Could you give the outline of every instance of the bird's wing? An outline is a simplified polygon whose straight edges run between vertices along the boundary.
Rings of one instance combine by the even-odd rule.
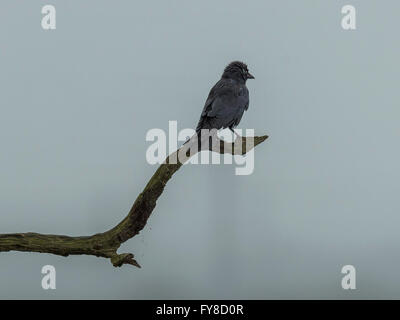
[[[221,92],[226,91],[223,89],[229,85],[226,80],[222,79],[216,83],[210,91],[201,114],[196,130],[196,131],[200,131],[203,126],[204,121],[210,111],[212,111],[213,105],[213,103],[218,96]]]
[[[239,123],[245,110],[247,110],[249,103],[249,95],[248,90],[245,86],[236,84],[232,82],[228,81],[217,88],[212,100],[203,111],[202,116],[202,122],[203,126],[197,128],[205,128],[209,129],[214,128],[218,129],[237,126]]]

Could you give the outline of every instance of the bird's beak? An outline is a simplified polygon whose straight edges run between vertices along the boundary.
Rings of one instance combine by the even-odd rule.
[[[248,72],[247,74],[247,78],[250,79],[255,79],[255,77],[251,74]]]

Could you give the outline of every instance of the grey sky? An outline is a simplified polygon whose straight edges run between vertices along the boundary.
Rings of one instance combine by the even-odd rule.
[[[189,166],[182,168],[170,182],[143,232],[123,245],[120,252],[133,252],[143,268],[114,268],[108,260],[89,256],[62,257],[31,253],[0,253],[0,298],[124,298],[131,299],[188,298],[230,299],[304,298],[399,298],[399,245],[400,115],[398,82],[400,45],[396,35],[400,5],[399,1],[287,1],[92,1],[50,1],[57,9],[57,30],[41,30],[41,9],[48,1],[5,1],[0,2],[0,162],[0,233],[35,231],[36,232],[75,235],[86,235],[104,231],[121,220],[156,168],[146,163],[146,132],[152,128],[168,129],[168,120],[177,120],[180,129],[195,126],[210,88],[218,80],[225,65],[233,60],[243,60],[257,79],[249,81],[250,107],[243,117],[240,128],[254,128],[257,134],[268,134],[271,138],[255,149],[255,174],[236,177],[233,165]],[[341,27],[341,6],[350,3],[357,8],[357,31],[344,31]],[[340,285],[342,265],[353,264],[357,270],[357,291],[343,291]],[[46,264],[54,265],[57,271],[57,289],[45,291],[41,288],[41,267]]]

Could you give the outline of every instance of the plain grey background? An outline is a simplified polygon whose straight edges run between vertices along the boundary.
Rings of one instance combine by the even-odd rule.
[[[152,128],[168,129],[168,120],[178,120],[179,129],[195,126],[210,88],[218,80],[225,65],[233,60],[243,60],[257,79],[249,81],[250,107],[239,128],[254,128],[257,134],[268,134],[271,138],[255,150],[255,173],[249,176],[234,176],[234,165],[185,166],[169,182],[144,230],[120,248],[120,252],[133,252],[143,269],[127,266],[115,269],[108,260],[91,256],[72,256],[65,258],[46,254],[13,252],[0,254],[0,298],[113,298],[142,299],[176,298],[241,299],[307,299],[400,298],[399,167],[399,65],[400,45],[398,39],[400,2],[393,0],[303,1],[186,1],[182,0],[154,1],[4,1],[0,5],[0,233],[33,232],[75,235],[88,235],[104,231],[118,223],[127,213],[136,197],[157,168],[146,163],[146,132]],[[357,31],[344,31],[341,27],[341,7],[347,4],[355,5],[357,12]],[[41,28],[41,7],[46,4],[54,4],[57,11],[57,30],[45,31]],[[355,265],[357,272],[357,290],[345,291],[341,288],[341,267],[347,264]],[[57,273],[57,290],[41,289],[41,267],[46,264],[55,265]]]

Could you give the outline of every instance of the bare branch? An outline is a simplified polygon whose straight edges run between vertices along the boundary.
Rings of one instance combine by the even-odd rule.
[[[183,146],[173,154],[169,155],[163,164],[161,164],[143,190],[138,196],[127,216],[115,227],[103,233],[95,234],[91,236],[73,237],[61,235],[40,234],[31,232],[27,233],[0,234],[0,252],[17,251],[48,253],[62,256],[75,255],[93,255],[99,257],[109,258],[115,267],[119,267],[124,264],[128,264],[140,267],[134,258],[134,254],[128,253],[117,254],[117,251],[121,244],[138,234],[145,226],[150,215],[156,206],[156,202],[162,193],[165,186],[172,176],[183,164],[189,157],[184,161],[180,162],[178,155]],[[239,138],[233,143],[228,143],[218,139],[216,144],[209,147],[209,150],[223,154],[224,153],[243,155],[268,138],[268,136],[261,136],[257,137],[245,137]],[[174,163],[171,159],[178,159]]]

